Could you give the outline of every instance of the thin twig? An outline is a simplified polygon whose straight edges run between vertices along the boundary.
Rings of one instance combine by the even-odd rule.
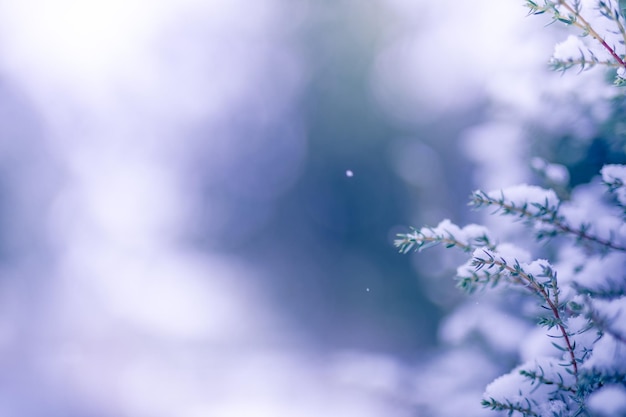
[[[566,349],[568,350],[575,377],[578,379],[578,368],[574,350],[569,337],[559,313],[558,306],[551,300],[549,295],[542,286],[537,284],[537,282],[522,271],[517,270],[506,263],[495,259],[483,260],[483,261],[505,269],[512,274],[516,274],[511,278],[523,277],[523,282],[520,278],[515,280],[519,283],[528,286],[545,300],[553,315],[557,321],[557,325],[562,335],[566,345]]]
[[[581,25],[575,21],[572,23],[586,31],[602,44],[602,45],[613,57],[622,67],[626,68],[626,62],[617,54],[613,48],[609,46],[606,42],[591,26],[577,11],[564,0],[559,0],[559,5],[561,5],[570,11],[576,20],[578,20],[583,24]]]

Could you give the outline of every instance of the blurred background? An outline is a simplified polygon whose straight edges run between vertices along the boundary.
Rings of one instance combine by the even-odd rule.
[[[461,224],[471,220],[465,201],[482,174],[477,167],[494,161],[472,151],[473,126],[493,114],[492,96],[531,98],[517,84],[500,82],[516,71],[524,75],[530,67],[544,70],[552,45],[541,41],[542,22],[531,22],[518,2],[459,2],[323,0],[204,0],[0,1],[0,363],[0,415],[19,416],[394,416],[414,415],[424,381],[417,368],[439,348],[438,323],[461,297],[453,288],[451,255],[401,257],[392,244],[396,232],[450,218]],[[510,164],[498,184],[526,179]],[[572,163],[584,159],[585,147]]]

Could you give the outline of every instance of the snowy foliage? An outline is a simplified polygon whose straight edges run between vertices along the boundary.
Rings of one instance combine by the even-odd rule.
[[[605,165],[601,171],[603,182],[609,186],[611,191],[615,193],[619,202],[622,206],[626,206],[626,167],[619,165]]]
[[[460,351],[478,340],[488,358],[505,373],[487,386],[482,397],[482,407],[507,415],[553,417],[594,416],[626,416],[626,169],[626,165],[605,162],[600,171],[570,186],[571,173],[565,163],[549,161],[564,136],[573,141],[588,143],[607,126],[614,129],[602,136],[614,146],[623,146],[624,141],[620,112],[623,100],[619,88],[610,94],[585,96],[585,85],[577,85],[575,95],[596,108],[613,108],[594,118],[578,132],[564,112],[549,118],[533,117],[513,106],[465,135],[468,153],[479,165],[478,185],[491,191],[476,190],[471,195],[469,205],[485,213],[484,226],[473,224],[461,227],[446,219],[435,227],[424,227],[399,235],[395,243],[402,253],[423,250],[439,244],[460,250],[469,256],[456,270],[457,286],[470,295],[469,301],[452,312],[442,326],[442,339]],[[618,87],[625,84],[625,55],[626,33],[622,7],[626,8],[626,2],[594,0],[564,1],[527,1],[530,14],[552,16],[552,20],[575,28],[578,33],[557,44],[550,62],[554,69],[609,67]],[[526,123],[542,134],[540,143],[523,131]],[[566,100],[573,93],[552,91],[555,104]],[[496,159],[489,150],[495,143],[506,144]],[[531,182],[533,175],[543,186],[511,183],[511,179]],[[509,168],[516,173],[507,177],[503,171]]]
[[[589,68],[599,64],[605,66],[617,68],[616,84],[621,85],[625,82],[623,76],[626,65],[624,61],[624,47],[626,40],[626,31],[620,6],[615,0],[576,0],[572,1],[560,0],[556,1],[544,0],[541,4],[532,0],[526,0],[531,14],[541,14],[548,13],[552,15],[553,20],[573,26],[580,30],[582,35],[587,36],[594,39],[590,40],[571,35],[564,41],[556,45],[551,63],[555,69],[564,70],[572,67]]]
[[[459,248],[471,254],[467,262],[457,269],[457,285],[469,293],[505,286],[505,295],[512,292],[525,293],[538,308],[530,311],[526,302],[521,302],[524,319],[531,317],[543,330],[544,337],[549,338],[551,347],[490,384],[484,394],[483,405],[491,409],[515,412],[525,416],[562,416],[589,415],[587,401],[607,384],[626,387],[626,281],[623,271],[626,264],[626,231],[622,210],[610,210],[616,202],[594,193],[572,193],[572,200],[561,204],[553,191],[534,186],[522,185],[494,192],[474,192],[471,203],[477,207],[494,207],[499,214],[524,222],[534,231],[537,239],[546,239],[553,250],[555,262],[539,258],[532,260],[528,252],[512,243],[497,243],[486,228],[474,224],[461,228],[446,220],[434,228],[423,228],[401,236],[396,242],[401,251],[419,250],[438,244]],[[603,170],[606,184],[605,194],[609,194],[624,165]],[[495,326],[482,330],[497,348],[497,337],[509,337]],[[616,404],[621,404],[621,397],[615,393]],[[472,321],[465,316],[465,324],[471,326]]]

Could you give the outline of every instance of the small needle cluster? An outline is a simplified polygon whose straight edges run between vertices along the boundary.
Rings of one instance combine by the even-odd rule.
[[[564,41],[556,45],[550,64],[553,69],[565,71],[571,68],[578,68],[582,71],[597,66],[609,67],[615,70],[615,84],[621,86],[626,84],[626,33],[624,15],[626,4],[623,0],[546,0],[542,1],[526,0],[526,5],[531,15],[541,15],[545,14],[551,16],[552,21],[575,27],[579,36],[571,35]]]

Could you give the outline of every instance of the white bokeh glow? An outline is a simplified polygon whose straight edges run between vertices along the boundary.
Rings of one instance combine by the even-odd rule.
[[[17,305],[29,298],[28,289],[9,281],[2,290],[12,301],[4,305],[2,355],[12,360],[12,375],[23,374],[24,383],[11,389],[18,394],[0,407],[1,415],[31,415],[80,414],[190,417],[211,415],[228,417],[247,416],[392,415],[393,405],[368,392],[362,393],[325,366],[291,349],[277,347],[298,344],[274,313],[245,283],[254,281],[255,272],[232,260],[194,251],[181,242],[194,201],[184,167],[188,154],[204,149],[208,175],[224,177],[229,163],[238,158],[237,151],[218,137],[238,138],[228,132],[229,121],[240,111],[252,112],[261,121],[281,118],[302,86],[304,76],[287,38],[296,30],[305,5],[280,1],[170,0],[45,1],[29,0],[21,2],[0,1],[0,73],[24,96],[43,125],[37,146],[48,150],[46,164],[57,174],[43,197],[41,188],[20,188],[22,202],[43,201],[39,215],[47,227],[41,234],[53,249],[36,267],[17,264],[4,275],[33,274],[43,286],[36,298],[37,307],[26,314]],[[305,155],[304,135],[296,130],[273,158],[290,158],[288,163],[269,172],[274,198],[291,185]],[[44,183],[40,170],[26,166],[16,180],[26,183]],[[200,123],[207,132],[201,142],[188,132],[193,123]],[[43,390],[47,393],[43,402],[19,400]],[[371,360],[352,361],[352,368],[365,373]],[[280,92],[269,89],[270,77],[280,78]],[[24,213],[17,221],[27,224],[32,220]],[[3,143],[3,149],[10,151],[20,147]],[[224,148],[232,154],[223,162]],[[387,385],[377,391],[394,389]]]
[[[405,0],[388,0],[390,6],[398,15],[396,34],[380,55],[373,72],[373,83],[376,96],[392,115],[404,121],[422,122],[450,112],[463,111],[476,106],[486,98],[485,90],[488,85],[503,75],[509,77],[510,89],[516,85],[510,78],[511,74],[523,75],[529,67],[546,66],[550,53],[550,45],[536,41],[545,35],[545,29],[537,19],[526,18],[523,6],[514,1],[494,2],[487,0],[460,3],[451,1],[427,2],[417,5]]]

